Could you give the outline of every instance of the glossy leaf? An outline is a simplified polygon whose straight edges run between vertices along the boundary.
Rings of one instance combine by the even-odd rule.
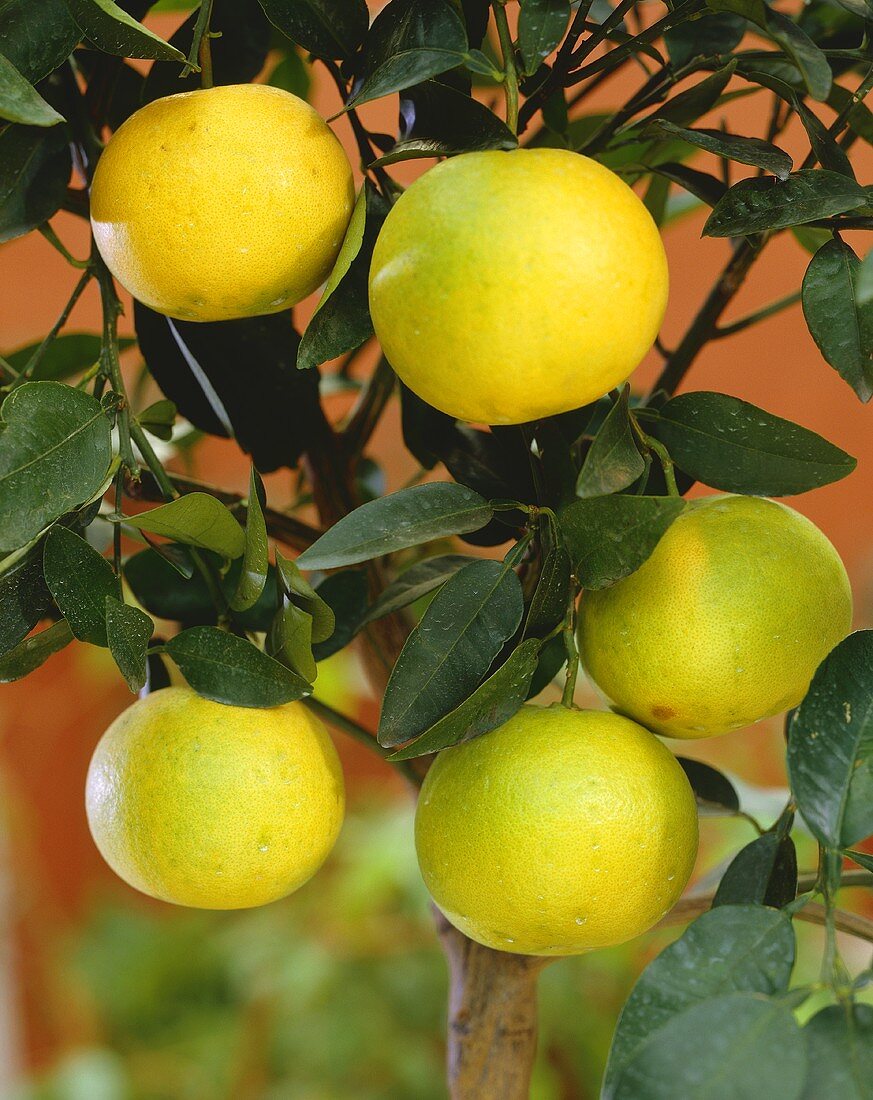
[[[253,707],[270,707],[301,698],[311,692],[311,686],[300,677],[247,641],[214,627],[202,626],[183,631],[166,643],[165,650],[177,665],[190,686],[199,694],[218,702],[231,705]]]
[[[37,382],[20,385],[7,397],[0,411],[0,540],[9,551],[27,544],[52,522],[89,499],[103,484],[112,456],[109,423],[100,405],[87,394],[56,382]]]
[[[742,180],[729,189],[718,203],[704,226],[704,234],[715,237],[737,236],[793,226],[843,213],[863,205],[867,199],[863,188],[847,177],[833,172],[809,169],[793,173],[785,180],[762,177]]]
[[[0,658],[16,646],[29,632],[52,605],[52,598],[43,580],[42,557],[42,548],[36,545],[0,574]]]
[[[576,496],[583,498],[603,496],[619,492],[633,484],[645,472],[645,461],[636,444],[628,410],[628,389],[624,388],[620,399],[613,405],[598,431],[586,456],[576,483]]]
[[[233,610],[238,611],[247,610],[256,604],[265,588],[269,566],[269,542],[261,502],[263,486],[256,470],[252,465],[250,475],[245,533],[245,546],[241,573],[235,592],[230,602]]]
[[[873,1094],[873,1006],[857,1003],[852,1005],[831,1005],[821,1010],[808,1021],[802,1032],[806,1044],[808,1071],[802,1100],[819,1100],[823,1097],[837,1097],[841,1100],[869,1100]]]
[[[48,103],[42,97],[29,82],[1,52],[0,55],[0,118],[12,122],[43,127],[50,127],[64,121],[63,117]]]
[[[736,814],[740,808],[739,797],[733,785],[727,777],[713,767],[700,761],[681,757],[677,757],[678,762],[686,773],[698,803],[699,813],[703,816],[710,814]]]
[[[682,498],[621,495],[614,495],[579,500],[567,506],[559,515],[559,521],[576,575],[584,588],[595,589],[605,588],[637,570],[653,552],[659,540],[684,507]]]
[[[776,831],[766,833],[749,843],[735,856],[722,877],[713,902],[713,908],[724,905],[754,904],[782,908],[795,899],[797,887],[797,854],[791,836],[780,836]]]
[[[67,0],[70,11],[84,36],[105,53],[127,57],[184,62],[186,56],[141,24],[112,0]]]
[[[69,625],[64,619],[25,639],[0,660],[0,683],[13,682],[24,677],[42,665],[51,656],[65,647],[74,638]]]
[[[335,568],[364,561],[435,539],[476,530],[481,527],[491,518],[492,510],[482,497],[466,487],[450,483],[431,483],[402,490],[360,506],[333,526],[297,559],[298,567],[310,570]]]
[[[723,158],[745,164],[755,166],[772,173],[781,179],[786,179],[792,171],[793,160],[787,153],[769,142],[756,138],[726,133],[719,130],[684,128],[666,120],[658,120],[648,125],[642,136],[660,136],[676,138]]]
[[[283,606],[277,613],[268,638],[267,651],[310,684],[317,676],[317,667],[312,650],[313,621],[312,616],[289,600],[285,600]]]
[[[732,60],[709,76],[673,97],[642,120],[642,124],[660,120],[668,121],[679,126],[687,126],[711,110],[719,101],[736,70],[736,62]]]
[[[543,562],[540,576],[529,607],[524,632],[527,637],[542,638],[549,634],[563,619],[567,612],[570,591],[571,569],[569,554],[561,545],[551,548]]]
[[[44,128],[13,125],[0,132],[0,243],[25,234],[53,216],[64,200],[72,166],[67,128],[63,126]]]
[[[816,115],[804,104],[798,101],[796,105],[798,115],[806,130],[813,151],[822,168],[848,176],[855,180],[855,173],[847,154]]]
[[[788,756],[789,777],[798,808],[813,833],[822,844],[834,848],[850,847],[873,833],[873,630],[853,633],[837,646],[818,668],[806,696],[795,713],[790,725]]]
[[[246,546],[245,535],[238,522],[221,502],[209,494],[201,492],[192,492],[166,504],[135,515],[123,517],[122,522],[137,529],[169,538],[188,545],[214,551],[224,557],[232,559],[243,556]]]
[[[510,719],[525,703],[536,667],[541,644],[536,638],[530,638],[520,644],[500,667],[459,705],[408,746],[392,754],[391,759],[400,760],[429,754],[488,733]]]
[[[470,556],[457,554],[447,554],[428,558],[411,566],[383,590],[379,597],[370,608],[367,615],[367,622],[373,621],[403,608],[415,602],[441,586],[460,569],[476,560]]]
[[[478,685],[505,643],[517,629],[523,613],[523,600],[520,580],[507,564],[491,560],[483,560],[464,567],[447,582],[429,605],[419,624],[409,637],[393,669],[385,692],[378,734],[379,743],[388,746],[398,745],[423,733],[464,701]]]
[[[314,643],[324,642],[331,637],[335,628],[335,615],[331,606],[318,591],[311,586],[294,561],[287,559],[277,550],[276,557],[277,569],[283,592],[312,618],[311,636]]]
[[[261,0],[262,7],[273,24],[302,48],[320,58],[341,59],[350,57],[362,42],[367,31],[369,18],[365,0]]]
[[[664,38],[673,66],[678,68],[700,56],[727,55],[740,43],[748,28],[745,19],[731,12],[722,12],[679,23],[665,33]]]
[[[106,597],[117,598],[120,594],[120,585],[110,562],[101,556],[87,541],[65,527],[54,526],[45,539],[43,562],[46,583],[58,607],[68,622],[75,637],[98,646],[107,646],[106,621]]]
[[[69,57],[80,38],[80,33],[64,0],[9,0],[0,3],[0,51],[29,82],[36,84],[60,65]]]
[[[522,59],[524,74],[532,75],[549,54],[557,47],[564,35],[570,16],[570,0],[521,0],[518,22],[518,48]]]
[[[873,394],[873,297],[864,301],[857,289],[862,265],[851,247],[842,240],[830,239],[813,255],[803,281],[802,304],[808,328],[824,358],[852,388],[862,401],[868,402]]]
[[[151,618],[142,611],[111,596],[107,596],[105,603],[105,629],[110,651],[130,690],[136,694],[144,687],[148,679],[147,658],[147,649],[154,627]]]
[[[776,496],[797,494],[837,481],[851,473],[856,465],[855,459],[814,432],[725,394],[702,391],[678,395],[661,409],[657,419],[646,423],[646,429],[663,442],[679,467],[692,477],[714,488],[729,492]]]
[[[368,586],[366,574],[363,570],[350,569],[333,574],[320,583],[316,590],[317,594],[332,610],[335,620],[335,627],[330,636],[322,642],[313,644],[313,651],[316,661],[324,660],[345,647],[355,636],[364,624],[368,602]]]
[[[682,936],[667,948],[643,971],[621,1013],[613,1039],[605,1077],[603,1100],[613,1100],[618,1094],[616,1088],[623,1071],[651,1039],[656,1040],[662,1028],[685,1010],[694,1010],[718,995],[739,991],[774,995],[787,989],[794,961],[795,941],[790,919],[783,912],[756,906],[722,906],[705,913],[690,925]]]
[[[674,1100],[678,1097],[706,1096],[706,1100],[735,1100],[739,1097],[765,1096],[772,1100],[799,1100],[807,1071],[802,1033],[788,1007],[754,993],[726,993],[695,1005],[668,1021],[631,1059],[619,1077],[613,1095],[616,1100]]]

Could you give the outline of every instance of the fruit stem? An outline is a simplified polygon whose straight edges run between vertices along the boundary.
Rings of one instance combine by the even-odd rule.
[[[657,455],[662,467],[669,495],[673,497],[680,497],[675,475],[674,463],[665,446],[656,439],[645,435],[645,445]]]
[[[492,6],[500,43],[503,62],[503,80],[506,103],[506,124],[516,134],[518,127],[519,105],[518,78],[511,35],[505,9],[506,0],[493,0]]]
[[[561,702],[564,707],[571,708],[575,707],[575,690],[580,661],[578,647],[576,641],[576,605],[579,593],[579,586],[574,577],[571,581],[567,610],[564,621],[562,634],[567,655],[567,670],[564,688]]]
[[[205,89],[213,87],[213,74],[209,25],[211,19],[213,4],[213,0],[202,0],[195,25],[191,47],[183,74],[199,69],[200,73],[201,87]]]

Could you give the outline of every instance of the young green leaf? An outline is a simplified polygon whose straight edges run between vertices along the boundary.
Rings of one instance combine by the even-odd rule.
[[[867,197],[863,188],[848,177],[824,170],[805,169],[791,174],[784,180],[762,177],[742,180],[729,189],[718,203],[704,226],[703,234],[714,237],[738,236],[794,226],[843,213],[864,205]]]
[[[20,385],[7,397],[0,411],[3,424],[0,433],[0,540],[8,550],[16,549],[28,543],[52,522],[89,499],[103,484],[112,456],[109,422],[100,405],[88,394],[56,382],[37,382]]]
[[[184,630],[166,643],[165,650],[177,665],[190,686],[201,695],[220,703],[251,707],[271,707],[301,698],[311,693],[311,685],[246,640],[214,627],[204,626]]]
[[[802,1100],[820,1100],[824,1097],[833,1097],[842,1100],[870,1100],[873,1077],[873,1005],[856,1003],[847,1005],[830,1005],[815,1014],[801,1031],[806,1045],[808,1070]]]
[[[138,608],[123,602],[108,594],[105,601],[105,631],[110,651],[130,690],[136,694],[144,687],[148,679],[147,660],[147,648],[154,629],[154,624],[150,617]]]
[[[873,631],[865,630],[850,635],[833,650],[816,671],[807,694],[789,724],[788,769],[791,786],[800,812],[815,836],[823,845],[834,848],[850,847],[873,833]]]
[[[523,70],[526,75],[532,75],[561,41],[568,24],[570,13],[570,0],[521,0],[518,24],[518,47],[523,63]]]
[[[120,596],[120,585],[111,564],[96,551],[87,541],[65,527],[54,526],[45,538],[43,564],[46,583],[57,605],[67,620],[75,637],[82,641],[104,647],[108,644],[106,630],[106,598]]]
[[[776,832],[768,832],[750,842],[734,858],[724,873],[713,901],[713,908],[726,905],[753,904],[781,908],[793,901],[797,891],[797,856],[794,843],[790,836],[781,836]]]
[[[50,127],[64,121],[63,116],[47,103],[29,82],[1,52],[0,54],[0,118],[12,122],[43,127]]]
[[[378,734],[379,743],[386,746],[401,744],[423,733],[464,701],[478,685],[505,643],[516,632],[523,613],[523,597],[519,578],[505,563],[485,559],[464,567],[443,586],[408,639],[394,667],[385,692]]]
[[[666,445],[674,461],[685,473],[711,487],[725,491],[770,496],[785,496],[804,492],[843,479],[855,469],[856,460],[814,432],[725,394],[702,391],[678,395],[665,404],[655,420],[646,421],[646,430]]]
[[[769,995],[787,990],[794,962],[795,940],[790,919],[783,912],[756,906],[723,906],[709,911],[692,923],[681,937],[667,948],[643,971],[621,1013],[611,1046],[604,1083],[603,1100],[616,1100],[616,1086],[623,1071],[650,1039],[655,1038],[663,1027],[685,1010],[693,1010],[719,994],[740,991]]]
[[[176,407],[172,401],[165,399],[161,399],[143,410],[136,418],[141,427],[156,437],[166,441],[172,440],[173,429],[177,413]]]
[[[368,560],[402,549],[454,534],[461,534],[477,530],[486,524],[493,514],[491,507],[480,495],[461,485],[450,483],[430,483],[402,490],[364,504],[340,520],[297,558],[297,566],[310,570],[335,568]]]
[[[614,495],[578,500],[563,509],[558,518],[576,575],[584,588],[595,589],[606,588],[632,573],[646,561],[669,526],[683,510],[685,502],[681,498],[625,495]]]
[[[277,550],[276,561],[279,577],[284,594],[312,617],[312,641],[316,643],[324,642],[333,634],[335,627],[335,615],[331,606],[303,575],[294,561],[287,559]]]
[[[363,40],[368,28],[369,18],[365,0],[259,0],[267,17],[276,27],[307,52],[324,59],[346,59],[351,57]]]
[[[786,152],[769,142],[756,138],[727,133],[717,130],[684,128],[666,120],[661,119],[650,123],[643,132],[643,137],[658,136],[677,138],[720,157],[741,163],[759,167],[783,180],[788,178],[793,166],[792,158]]]
[[[72,168],[72,163],[69,145],[70,135],[66,125],[47,128],[7,126],[0,134],[0,244],[27,233],[53,216],[64,200]]]
[[[628,390],[626,386],[619,400],[613,405],[599,429],[587,454],[576,483],[576,496],[583,498],[602,496],[618,492],[632,485],[645,472],[645,461],[636,444],[628,410]]]
[[[236,611],[247,610],[255,605],[265,588],[269,566],[269,542],[261,502],[263,487],[261,480],[254,466],[251,466],[245,534],[245,546],[241,573],[236,590],[230,602],[232,609]]]
[[[691,785],[698,803],[698,809],[701,816],[713,815],[736,814],[740,808],[739,797],[733,785],[727,777],[711,766],[699,761],[677,756],[677,761],[682,767]]]
[[[186,56],[137,21],[112,0],[67,0],[69,8],[84,37],[105,53],[127,57],[184,62]]]
[[[308,99],[312,80],[310,67],[298,49],[292,47],[287,50],[273,69],[267,81],[269,86],[280,88],[304,100]]]
[[[437,722],[410,745],[392,754],[391,760],[408,759],[434,752],[487,733],[509,720],[524,704],[536,669],[541,643],[535,638],[529,638],[518,646],[502,665],[456,708]]]
[[[246,543],[245,534],[238,522],[221,502],[209,494],[201,492],[192,492],[166,504],[136,515],[123,517],[122,522],[143,531],[164,536],[192,546],[214,551],[226,558],[238,558],[244,554]]]
[[[268,637],[267,652],[311,684],[316,679],[318,672],[312,649],[313,623],[312,616],[287,599],[276,615]]]
[[[461,568],[477,559],[459,554],[448,554],[428,558],[411,566],[383,590],[378,598],[370,608],[365,621],[370,622],[408,606],[441,586]]]
[[[830,239],[814,254],[804,277],[802,291],[802,305],[808,328],[824,358],[852,388],[862,401],[868,402],[873,394],[873,296],[865,302],[859,293],[861,263],[851,247],[842,240]]]
[[[0,660],[0,683],[13,682],[24,677],[39,667],[51,656],[62,649],[74,639],[68,623],[64,619],[34,635],[26,638]]]

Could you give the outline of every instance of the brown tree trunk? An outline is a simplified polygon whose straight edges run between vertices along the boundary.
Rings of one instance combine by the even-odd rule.
[[[527,1100],[537,1043],[537,984],[539,972],[549,960],[495,951],[471,941],[437,913],[437,929],[449,964],[450,976],[447,1047],[447,1067],[449,1094],[452,1100]]]

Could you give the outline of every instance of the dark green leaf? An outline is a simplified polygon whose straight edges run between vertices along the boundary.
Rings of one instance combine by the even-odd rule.
[[[243,556],[246,546],[246,539],[243,530],[224,504],[208,493],[192,492],[166,504],[136,515],[123,517],[122,522],[143,531],[164,536],[191,546],[212,550],[224,557],[232,559]]]
[[[405,89],[456,67],[464,62],[468,46],[464,21],[450,0],[392,0],[375,19],[365,41],[365,79],[347,106],[354,106]]]
[[[380,229],[389,209],[386,201],[369,181],[366,181],[357,202],[340,252],[317,307],[301,339],[297,353],[297,365],[301,370],[315,367],[358,347],[373,334],[368,301],[368,277],[373,248]]]
[[[576,495],[582,498],[602,496],[621,491],[634,483],[645,471],[645,462],[636,444],[628,410],[628,387],[623,390],[620,400],[613,405],[597,433],[585,459],[576,484]]]
[[[120,586],[111,564],[96,551],[87,541],[65,527],[55,526],[49,532],[45,540],[43,564],[46,583],[58,607],[68,622],[75,637],[98,646],[107,646],[106,623],[106,598],[120,596]]]
[[[62,381],[91,367],[100,360],[101,336],[84,333],[67,333],[55,337],[49,345],[37,367],[30,377],[32,381]],[[22,371],[41,342],[18,349],[6,355],[6,359],[15,370]],[[135,344],[134,340],[123,338],[118,342],[121,351]]]
[[[731,862],[722,877],[712,907],[750,903],[781,909],[795,899],[797,887],[797,858],[795,846],[790,836],[781,836],[776,832],[768,832],[746,845]]]
[[[251,466],[245,533],[245,545],[242,568],[237,588],[230,602],[233,610],[244,611],[254,606],[263,593],[266,583],[269,566],[269,547],[267,531],[261,504],[262,484],[256,469]]]
[[[853,633],[837,646],[818,668],[805,698],[795,713],[790,725],[788,756],[789,777],[799,810],[813,833],[822,844],[835,848],[849,847],[873,833],[873,630]]]
[[[283,591],[286,595],[312,618],[312,641],[316,643],[324,642],[333,634],[335,627],[335,615],[331,606],[318,591],[314,589],[303,575],[295,562],[286,558],[277,550],[276,559],[278,572]]]
[[[361,506],[335,524],[297,559],[298,567],[306,569],[330,569],[367,560],[442,537],[478,530],[491,518],[492,510],[486,501],[478,494],[463,486],[450,483],[431,483],[399,491]]]
[[[66,0],[69,8],[83,35],[98,48],[105,53],[127,57],[185,62],[185,55],[138,22],[112,0]]]
[[[138,414],[137,419],[141,426],[151,434],[165,441],[171,440],[177,412],[175,405],[167,399],[160,399]]]
[[[708,1100],[735,1100],[739,1097],[761,1096],[773,1100],[799,1100],[806,1072],[802,1033],[788,1007],[754,993],[727,993],[692,1006],[669,1021],[636,1052],[619,1077],[614,1093],[615,1100],[674,1100],[678,1097],[704,1097]]]
[[[739,44],[747,30],[745,18],[729,12],[723,12],[681,22],[667,31],[664,38],[674,68],[679,68],[701,56],[727,55]]]
[[[709,129],[687,129],[665,120],[657,120],[646,127],[642,136],[662,136],[680,139],[723,158],[758,167],[775,175],[781,179],[786,179],[791,172],[793,163],[789,155],[769,142],[753,137],[746,137]]]
[[[603,1100],[613,1100],[620,1074],[651,1039],[655,1039],[663,1027],[685,1010],[693,1010],[717,995],[739,991],[774,995],[787,989],[794,961],[795,941],[790,919],[783,912],[756,906],[726,906],[705,913],[690,925],[682,936],[665,950],[643,971],[621,1013],[613,1040],[606,1072]],[[679,1090],[672,1099],[686,1095]]]
[[[285,599],[283,606],[277,613],[268,638],[268,652],[283,664],[299,675],[308,683],[314,681],[317,676],[317,667],[312,650],[313,621],[312,616],[290,601]]]
[[[99,404],[87,394],[56,382],[37,382],[20,385],[6,399],[0,411],[2,426],[0,433],[0,538],[7,549],[16,549],[28,543],[52,522],[89,499],[103,484],[111,459],[110,425]]]
[[[616,495],[579,500],[567,506],[559,515],[559,521],[577,578],[584,588],[596,589],[606,588],[632,573],[646,561],[667,529],[682,511],[685,502],[681,498]]]
[[[352,569],[339,572],[328,577],[316,588],[317,594],[333,611],[335,618],[335,628],[329,638],[312,646],[316,661],[324,660],[345,647],[363,626],[368,604],[368,585],[365,571]]]
[[[148,678],[147,663],[147,649],[154,627],[151,618],[140,609],[122,602],[112,596],[107,596],[105,602],[105,630],[110,651],[130,690],[136,694],[144,687]]]
[[[826,1097],[842,1100],[873,1100],[873,1007],[867,1004],[829,1005],[811,1018],[801,1032],[806,1042],[808,1070],[805,1088],[802,1094],[803,1100],[821,1100]]]
[[[540,651],[536,669],[528,693],[528,700],[536,698],[546,687],[554,681],[565,664],[567,659],[566,649],[564,639],[560,636],[556,636],[546,643]]]
[[[523,63],[523,72],[529,76],[534,73],[549,54],[554,50],[561,40],[567,27],[570,14],[570,0],[521,0],[521,4],[518,22],[518,47]]]
[[[363,40],[368,28],[369,18],[365,0],[261,0],[262,7],[270,21],[299,46],[318,57],[329,59],[343,59],[351,57]]]
[[[466,555],[454,554],[446,554],[426,559],[413,565],[402,573],[397,579],[386,587],[370,608],[366,618],[367,622],[373,621],[409,605],[441,586],[460,569],[476,559]]]
[[[0,683],[10,683],[22,678],[39,667],[51,656],[66,646],[73,638],[69,625],[65,620],[61,620],[46,629],[25,639],[0,660]]]
[[[851,859],[862,867],[872,872],[873,872],[873,854],[863,853],[855,851],[847,851],[846,853]]]
[[[63,126],[44,128],[12,125],[0,132],[0,243],[27,233],[53,216],[63,202],[72,167],[67,127]]]
[[[704,391],[678,395],[661,409],[658,419],[646,424],[647,430],[666,445],[673,459],[684,472],[710,486],[724,491],[769,496],[782,496],[800,493],[837,481],[851,473],[857,463],[853,458],[812,431],[728,395]]]
[[[717,104],[736,70],[736,62],[732,61],[690,88],[678,94],[641,121],[642,125],[658,120],[665,120],[680,126],[688,125],[707,113]]]
[[[29,82],[1,52],[0,54],[0,119],[22,124],[43,127],[50,127],[64,121],[63,117],[48,104]]]
[[[460,570],[441,589],[408,639],[394,667],[385,692],[378,734],[379,744],[390,746],[401,744],[423,733],[464,701],[478,685],[505,643],[517,629],[523,613],[523,600],[520,580],[506,563],[488,560],[473,563]]]
[[[270,86],[280,88],[303,99],[307,99],[311,83],[311,77],[310,68],[296,49],[289,49],[281,60],[271,72],[267,82]]]
[[[0,577],[0,657],[9,652],[29,633],[52,604],[51,596],[43,581],[41,546],[36,546],[5,568]]]
[[[866,301],[859,300],[858,284],[862,265],[851,247],[841,240],[830,239],[816,252],[809,265],[803,281],[802,304],[808,328],[824,358],[852,388],[862,401],[868,402],[873,394],[873,298]]]
[[[737,236],[793,226],[843,213],[863,205],[866,200],[865,190],[848,177],[832,172],[811,169],[794,172],[785,181],[764,177],[745,179],[728,189],[713,211],[704,227],[704,234],[715,237]]]
[[[253,707],[270,707],[301,698],[311,692],[311,686],[300,677],[247,641],[214,627],[202,626],[185,630],[166,643],[165,650],[174,661],[191,687],[200,694],[215,701],[231,705]]]
[[[798,101],[796,105],[796,109],[809,137],[812,149],[822,168],[845,175],[855,180],[855,173],[847,154],[816,115],[812,113],[806,105]]]
[[[721,814],[736,814],[740,808],[739,798],[733,785],[728,778],[711,766],[699,761],[681,757],[676,757],[685,772],[694,791],[701,817],[708,813]]]
[[[537,664],[541,643],[534,637],[521,643],[498,669],[458,706],[408,746],[391,755],[394,760],[408,759],[434,752],[487,733],[509,720],[525,702]]]
[[[651,167],[651,171],[665,177],[678,185],[705,204],[715,207],[727,190],[725,184],[719,179],[709,174],[701,172],[681,164],[666,163]]]
[[[0,51],[26,79],[35,84],[61,65],[70,56],[80,37],[79,30],[72,18],[64,0],[10,0],[1,0],[0,5]]]
[[[524,631],[526,637],[543,638],[553,630],[563,619],[567,612],[571,575],[570,559],[566,550],[560,546],[552,548],[545,558],[537,585],[529,608]]]

